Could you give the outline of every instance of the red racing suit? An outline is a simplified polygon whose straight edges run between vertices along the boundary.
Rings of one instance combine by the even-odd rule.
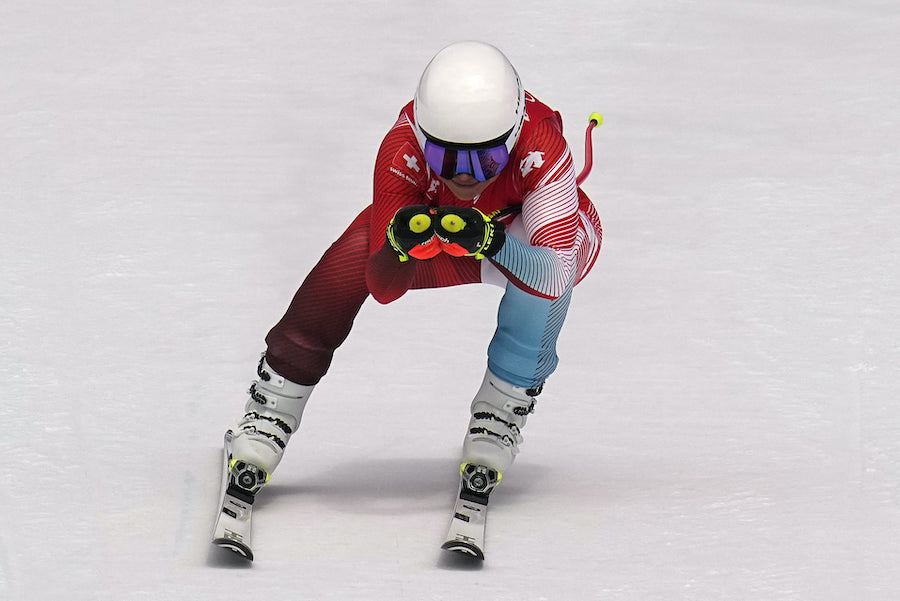
[[[502,250],[488,261],[518,288],[534,296],[555,300],[588,274],[599,252],[602,236],[600,221],[592,202],[576,184],[575,166],[562,132],[561,116],[526,92],[526,121],[506,167],[475,201],[459,200],[428,167],[414,131],[412,102],[405,106],[381,144],[375,164],[373,201],[326,252],[298,290],[286,314],[267,335],[267,361],[278,373],[294,382],[307,385],[316,384],[329,367],[334,350],[343,342],[363,301],[371,294],[380,303],[392,302],[409,290],[482,282],[483,262],[471,257],[453,257],[443,253],[427,261],[411,260],[402,264],[385,241],[385,229],[398,209],[408,205],[472,206],[507,223],[517,222]]]

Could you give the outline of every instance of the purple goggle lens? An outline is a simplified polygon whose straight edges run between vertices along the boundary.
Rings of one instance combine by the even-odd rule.
[[[481,149],[473,149],[448,146],[446,147],[427,139],[424,148],[424,154],[426,161],[433,171],[446,179],[451,179],[458,174],[466,173],[471,175],[477,180],[483,182],[495,176],[505,167],[509,160],[509,154],[505,143]]]

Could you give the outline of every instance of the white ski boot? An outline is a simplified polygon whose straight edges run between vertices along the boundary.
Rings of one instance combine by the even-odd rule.
[[[298,427],[305,407],[314,387],[296,384],[286,379],[273,370],[263,356],[258,367],[259,380],[252,384],[249,391],[250,397],[245,407],[246,412],[233,434],[230,444],[230,466],[232,479],[243,488],[254,493],[265,483],[282,459],[285,447]]]
[[[521,431],[525,425],[528,415],[534,411],[536,397],[540,390],[520,388],[507,383],[488,370],[471,406],[471,417],[463,448],[463,483],[475,476],[475,482],[469,485],[482,482],[485,474],[496,472],[496,477],[488,477],[485,484],[474,487],[483,489],[477,492],[487,495],[513,462],[523,441]],[[465,466],[481,466],[487,470],[467,470]]]

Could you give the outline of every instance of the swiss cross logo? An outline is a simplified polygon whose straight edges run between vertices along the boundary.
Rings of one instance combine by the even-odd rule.
[[[410,142],[406,142],[397,152],[394,156],[391,165],[390,171],[394,174],[406,180],[410,183],[416,185],[423,171],[423,167],[417,155],[417,150]]]
[[[527,155],[520,163],[520,168],[523,178],[529,174],[534,169],[538,169],[542,167],[544,163],[543,152],[537,151],[530,151]]]

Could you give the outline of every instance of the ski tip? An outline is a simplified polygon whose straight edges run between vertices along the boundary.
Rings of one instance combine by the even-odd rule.
[[[233,539],[219,538],[212,541],[213,544],[221,548],[230,550],[247,560],[253,562],[253,554],[251,549],[246,545]]]
[[[448,551],[471,557],[475,559],[483,561],[485,558],[482,550],[475,545],[462,541],[454,541],[446,541],[441,548]]]

